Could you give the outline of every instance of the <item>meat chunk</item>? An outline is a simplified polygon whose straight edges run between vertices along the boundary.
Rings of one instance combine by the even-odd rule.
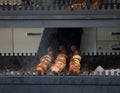
[[[70,8],[71,10],[81,8],[85,8],[87,5],[87,1],[85,0],[81,2],[77,1],[74,2],[70,4]],[[67,6],[66,10],[68,8]]]
[[[78,47],[76,45],[72,45],[71,47],[72,53],[73,51],[73,55],[70,59],[69,68],[70,75],[71,74],[79,75],[80,74],[80,70],[81,64],[80,64],[82,57],[80,56]]]
[[[75,55],[74,54],[70,60],[69,69],[69,71],[71,74],[75,74],[79,75],[80,74],[80,70],[81,64],[80,64],[82,57],[80,55],[76,54]]]
[[[98,8],[96,7],[98,6],[102,3],[101,2],[100,0],[93,0],[92,4],[92,8],[94,9]]]
[[[40,74],[43,74],[41,73],[46,74],[47,74],[48,67],[49,67],[53,59],[52,55],[53,53],[51,49],[48,49],[48,53],[40,58],[40,62],[36,67],[37,72]]]
[[[51,70],[54,74],[58,74],[62,72],[65,68],[66,67],[66,63],[67,55],[65,53],[65,47],[64,46],[60,46],[59,48],[60,52],[57,56],[56,60],[55,58],[55,63],[51,66]]]

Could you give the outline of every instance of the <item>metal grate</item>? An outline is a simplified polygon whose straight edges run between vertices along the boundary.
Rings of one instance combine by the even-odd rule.
[[[97,5],[93,10],[92,5],[92,4],[94,0],[0,0],[0,27],[40,27],[40,26],[43,27],[83,27],[108,26],[119,26],[120,22],[120,0],[100,0],[100,5]],[[70,5],[74,3],[75,2],[84,2],[82,1],[87,1],[86,6],[81,8],[79,5],[79,8],[75,8],[71,9]],[[22,21],[23,20],[25,21]],[[79,20],[81,21],[78,21]]]
[[[92,2],[95,0],[0,0],[0,9],[10,9],[15,8],[13,9],[22,8],[30,8],[28,7],[33,8],[45,10],[43,9],[51,10],[49,9],[53,10],[54,9],[65,10],[66,8],[67,7],[71,4],[75,2],[81,2],[86,1],[87,3],[85,7],[85,9],[90,9],[92,6]],[[113,9],[120,9],[120,0],[100,0],[101,4],[96,8],[99,9],[110,9],[108,8]]]

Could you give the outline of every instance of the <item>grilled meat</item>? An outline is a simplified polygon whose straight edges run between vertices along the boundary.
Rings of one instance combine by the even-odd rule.
[[[69,69],[70,74],[74,74],[79,75],[80,74],[80,70],[81,64],[80,63],[82,58],[79,53],[79,51],[77,47],[78,46],[73,45],[72,47],[71,45],[71,49],[74,53],[70,60]]]
[[[85,8],[87,4],[87,1],[85,0],[81,2],[77,1],[74,2],[70,4],[70,8],[72,11],[75,7],[75,9],[81,8]],[[68,8],[67,6],[66,10]]]
[[[69,71],[71,74],[75,74],[79,75],[80,73],[80,69],[81,65],[80,64],[82,57],[80,55],[76,54],[70,59],[69,70]]]
[[[100,0],[93,0],[92,4],[92,8],[94,9],[98,8],[96,7],[98,6],[102,3],[101,2]]]
[[[59,55],[58,53],[56,60],[55,58],[55,63],[51,66],[51,70],[54,74],[58,74],[62,72],[62,70],[63,72],[66,66],[66,62],[67,56],[65,52],[65,47],[64,46],[60,46],[60,50],[59,48],[60,52]]]
[[[40,74],[43,74],[41,73],[46,74],[47,74],[48,67],[49,67],[53,59],[52,54],[53,54],[52,49],[49,48],[48,51],[48,53],[40,58],[40,62],[36,67],[37,72]]]

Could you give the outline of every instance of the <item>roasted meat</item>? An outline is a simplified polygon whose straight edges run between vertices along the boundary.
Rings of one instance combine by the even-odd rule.
[[[93,0],[92,4],[92,8],[94,9],[98,8],[96,7],[98,6],[102,3],[101,2],[100,0]]]
[[[53,59],[52,55],[53,53],[52,49],[50,47],[48,50],[48,53],[40,58],[40,62],[36,67],[36,71],[37,69],[38,74],[47,74],[48,67],[49,67]]]
[[[80,64],[82,57],[80,56],[78,48],[74,45],[71,47],[71,49],[74,53],[72,57],[70,59],[69,70],[70,74],[79,75],[80,74],[80,70],[81,64]]]
[[[75,74],[79,75],[80,74],[80,70],[81,64],[80,64],[82,57],[80,55],[76,54],[70,59],[69,70],[69,71],[71,74]]]
[[[81,2],[77,1],[74,2],[70,4],[70,8],[71,10],[81,8],[85,8],[87,4],[87,1],[85,0]],[[67,8],[65,9],[68,9],[68,5]]]
[[[66,61],[67,57],[65,50],[66,51],[64,46],[60,46],[59,48],[60,52],[57,56],[56,60],[55,58],[55,63],[51,66],[51,70],[54,74],[58,74],[65,70],[66,65]]]

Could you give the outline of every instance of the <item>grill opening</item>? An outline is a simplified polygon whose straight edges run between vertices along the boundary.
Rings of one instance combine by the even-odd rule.
[[[0,0],[0,28],[0,46],[0,91],[6,93],[10,91],[13,93],[25,92],[34,93],[32,92],[40,93],[38,92],[45,93],[55,93],[59,91],[65,93],[77,93],[80,91],[83,93],[93,93],[97,90],[97,93],[112,93],[114,92],[119,93],[120,89],[120,77],[119,79],[120,73],[120,26],[119,28],[120,20],[120,10],[120,0]],[[43,56],[44,63],[40,69],[45,70],[47,62],[51,60],[50,56],[52,52],[53,50],[53,59],[47,71],[41,74],[36,69],[37,65],[42,63],[39,62],[42,56]],[[77,70],[80,68],[80,76],[78,70],[77,73],[70,73],[69,68],[73,66],[70,66],[70,61],[74,61],[74,71],[77,67]],[[60,61],[67,58],[66,65],[62,63],[66,62],[60,62],[56,57],[60,59],[58,55],[61,52],[62,52],[64,56]],[[52,72],[51,67],[55,62],[56,60],[57,66]],[[76,51],[73,52],[74,48],[70,48],[73,44],[77,46]],[[61,73],[57,74],[54,70],[60,70],[61,68],[63,69]],[[63,44],[66,48],[62,47],[60,52],[59,46]],[[44,56],[47,52],[49,55]],[[77,54],[74,57],[73,54]],[[60,64],[58,68],[58,63]],[[80,61],[80,64],[77,62]],[[62,68],[65,66],[65,69]]]
[[[11,57],[11,53],[8,54],[4,53],[4,56],[1,52],[0,61],[0,75],[5,75],[9,76],[13,75],[26,76],[35,76],[39,75],[36,70],[36,67],[39,62],[40,58],[47,53],[47,49],[50,45],[54,50],[54,55],[53,53],[54,59],[52,62],[53,65],[54,63],[54,61],[57,56],[59,52],[59,47],[60,45],[64,45],[66,46],[67,54],[68,57],[66,66],[64,71],[57,75],[62,76],[71,76],[69,73],[69,67],[70,59],[72,54],[70,48],[73,45],[77,45],[80,51],[80,54],[82,57],[80,72],[80,76],[85,75],[89,75],[93,76],[94,75],[113,76],[119,76],[120,74],[120,49],[119,51],[120,45],[119,34],[120,28],[115,28],[109,27],[111,28],[105,27],[96,27],[92,28],[45,28],[43,33],[41,41],[39,45],[38,51],[34,57],[31,52],[30,56],[27,52],[26,55],[25,55],[17,53],[17,55],[13,53]],[[48,76],[53,76],[56,74],[53,74],[49,68],[46,75]],[[41,75],[44,76],[46,76],[45,75]]]

